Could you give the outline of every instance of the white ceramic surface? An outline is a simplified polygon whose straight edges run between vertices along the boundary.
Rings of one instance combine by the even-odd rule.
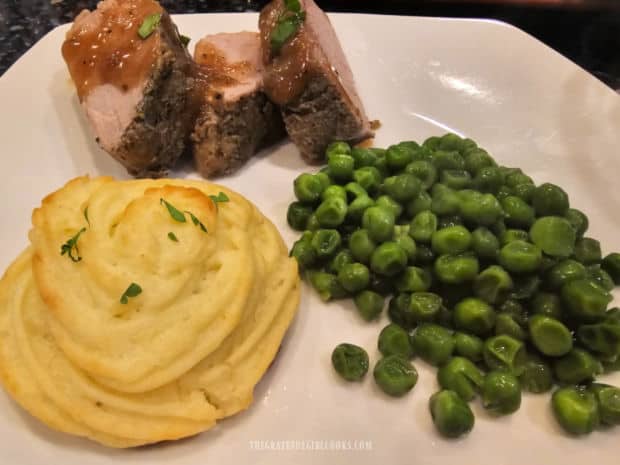
[[[297,319],[289,332],[279,357],[257,389],[253,407],[202,436],[170,444],[127,451],[108,450],[83,440],[52,432],[18,408],[4,393],[0,393],[0,462],[4,464],[256,464],[448,464],[454,461],[465,465],[582,464],[610,465],[620,463],[620,429],[596,433],[585,439],[572,439],[561,433],[550,415],[548,395],[526,396],[518,414],[493,421],[475,402],[476,427],[467,438],[452,442],[440,438],[434,431],[426,403],[436,388],[434,370],[416,360],[420,378],[415,390],[400,400],[381,395],[369,375],[362,384],[347,385],[336,378],[329,362],[332,347],[347,340],[368,347],[372,361],[377,360],[376,337],[386,320],[369,324],[362,323],[349,303],[322,304],[306,287]],[[405,139],[420,139],[450,130],[475,139],[503,164],[521,166],[538,182],[553,181],[562,185],[571,196],[571,204],[589,213],[591,235],[601,240],[605,251],[620,250],[620,194],[617,189],[620,170],[620,97],[586,72],[526,34],[502,23],[482,21],[338,14],[331,16],[355,75],[370,117],[383,123],[375,141],[379,147]],[[0,233],[0,269],[4,269],[26,244],[31,212],[42,197],[75,176],[104,174],[127,178],[122,167],[95,146],[87,129],[59,50],[66,27],[60,27],[41,40],[0,79],[1,124],[0,137],[4,163],[0,191],[3,206]],[[292,200],[292,179],[306,168],[292,145],[287,143],[260,155],[233,176],[220,181],[251,198],[274,221],[290,245],[296,236],[285,224],[286,207]],[[253,13],[176,16],[180,30],[195,39],[207,33],[256,29],[257,17]],[[194,176],[189,165],[175,175]],[[357,445],[352,441],[361,441],[361,450],[336,450]],[[607,379],[620,385],[620,375]],[[328,450],[302,450],[311,447]]]

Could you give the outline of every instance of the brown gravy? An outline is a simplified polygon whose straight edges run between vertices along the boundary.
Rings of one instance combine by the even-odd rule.
[[[146,17],[155,13],[164,13],[160,5],[153,0],[133,0],[129,1],[119,1],[115,8],[100,9],[89,14],[102,15],[95,27],[77,23],[70,31],[62,47],[62,54],[68,66],[72,79],[76,86],[79,99],[83,100],[93,88],[105,84],[111,84],[124,91],[128,90],[142,83],[147,79],[157,55],[159,36],[155,33],[143,40],[138,34],[138,30]],[[87,18],[85,22],[91,22],[93,18]]]
[[[293,39],[284,44],[277,55],[271,55],[270,35],[285,7],[282,2],[271,2],[260,12],[259,27],[261,34],[261,38],[263,54],[263,60],[266,70],[264,81],[264,91],[271,100],[280,105],[284,105],[299,96],[306,86],[308,73],[309,53],[303,22]]]
[[[199,79],[214,87],[225,87],[237,84],[244,75],[251,71],[251,65],[246,61],[231,63],[228,62],[219,49],[212,44],[202,44],[195,57]]]

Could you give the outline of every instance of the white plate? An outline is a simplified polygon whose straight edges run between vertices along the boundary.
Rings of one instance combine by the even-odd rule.
[[[277,360],[257,389],[252,408],[197,438],[129,451],[108,450],[83,440],[52,432],[19,409],[6,395],[0,393],[0,440],[2,464],[102,464],[119,463],[162,464],[378,464],[449,464],[453,460],[465,464],[618,464],[618,429],[594,434],[580,441],[561,434],[550,415],[548,395],[526,396],[519,413],[494,421],[475,403],[476,427],[467,438],[453,442],[442,439],[434,431],[427,405],[429,396],[437,389],[433,369],[416,360],[420,379],[414,391],[400,400],[381,395],[369,375],[362,384],[346,385],[337,379],[329,363],[333,346],[347,340],[367,347],[373,361],[377,359],[376,338],[385,321],[368,324],[361,322],[349,303],[322,304],[310,290],[305,288],[300,310]],[[376,141],[379,147],[404,139],[420,139],[449,130],[474,138],[503,164],[522,166],[537,182],[552,181],[560,184],[569,192],[572,204],[590,214],[590,234],[602,241],[605,253],[620,249],[620,195],[617,190],[620,167],[620,97],[583,70],[523,32],[498,22],[339,14],[331,17],[348,57],[370,117],[382,122]],[[0,100],[3,104],[0,131],[4,163],[0,194],[3,203],[0,236],[0,269],[4,269],[27,243],[31,210],[39,204],[42,197],[75,176],[104,174],[127,178],[123,168],[96,147],[88,133],[59,50],[67,27],[60,27],[41,40],[0,79]],[[292,200],[292,179],[306,167],[291,144],[285,144],[253,160],[237,174],[221,181],[252,199],[276,223],[290,245],[296,236],[286,225],[285,209]],[[256,29],[256,14],[213,14],[175,17],[181,31],[195,39],[207,33]],[[620,385],[620,375],[607,379]],[[362,450],[338,450],[351,446]]]

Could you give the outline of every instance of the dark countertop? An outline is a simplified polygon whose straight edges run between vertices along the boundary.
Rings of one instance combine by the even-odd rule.
[[[616,0],[386,0],[378,1],[342,0],[316,0],[326,11],[342,11],[387,14],[460,17],[491,18],[508,22],[530,33],[589,71],[611,87],[620,92],[620,1]],[[94,8],[97,0],[0,0],[0,76],[18,58],[48,31],[61,24],[72,21],[75,15],[85,8]],[[233,11],[257,11],[267,1],[237,0],[161,0],[170,13],[185,13]]]

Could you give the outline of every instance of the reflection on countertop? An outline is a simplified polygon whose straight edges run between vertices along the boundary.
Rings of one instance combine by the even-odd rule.
[[[327,11],[341,11],[369,13],[434,16],[491,18],[508,22],[528,32],[589,71],[611,87],[620,91],[620,5],[619,0],[542,0],[383,0],[379,2],[363,2],[347,0],[317,0],[320,6]],[[0,0],[0,75],[46,33],[57,26],[71,21],[82,9],[95,7],[97,0]],[[162,5],[172,13],[233,12],[258,11],[268,0],[161,0]]]

